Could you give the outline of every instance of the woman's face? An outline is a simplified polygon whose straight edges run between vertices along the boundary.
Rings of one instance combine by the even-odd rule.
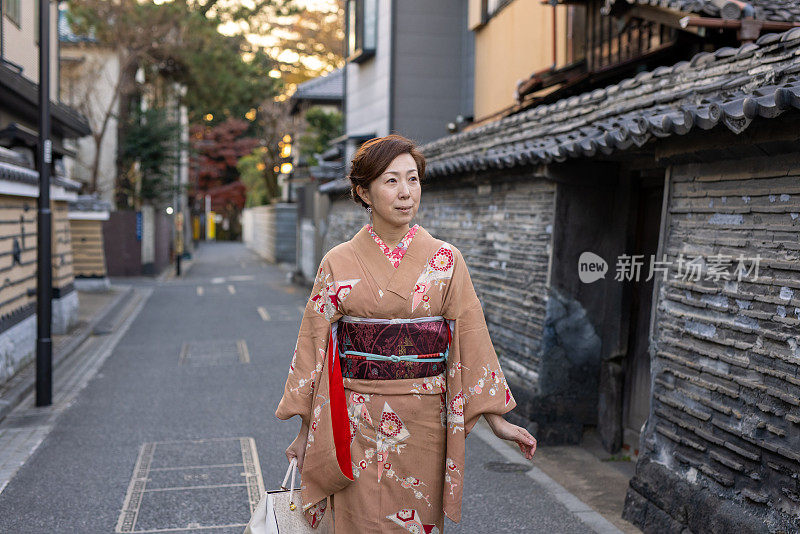
[[[421,191],[420,181],[416,162],[410,153],[404,153],[397,156],[383,172],[380,176],[371,182],[367,191],[358,185],[358,192],[371,206],[374,219],[380,218],[392,226],[401,226],[410,222],[416,214],[419,206]]]

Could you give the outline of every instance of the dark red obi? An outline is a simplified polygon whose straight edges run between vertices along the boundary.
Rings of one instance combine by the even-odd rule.
[[[420,378],[438,375],[446,371],[447,361],[375,361],[361,355],[345,355],[346,350],[388,356],[406,356],[415,355],[420,359],[446,357],[450,343],[451,334],[449,324],[443,317],[431,317],[401,320],[376,319],[345,316],[338,321],[336,334],[341,372],[343,377],[348,378],[385,380],[393,379]]]

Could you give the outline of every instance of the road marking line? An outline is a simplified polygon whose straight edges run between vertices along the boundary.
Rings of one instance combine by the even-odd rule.
[[[236,487],[247,486],[247,483],[240,483],[236,484],[226,484],[212,485],[202,486],[198,485],[196,486],[176,487],[158,488],[146,489],[142,492],[159,492],[164,491],[183,490],[206,489],[220,488],[229,487]]]
[[[179,364],[183,364],[186,362],[189,348],[189,344],[187,342],[183,342],[179,356]]]
[[[152,442],[158,445],[167,444],[199,443],[211,442],[216,441],[226,441],[248,439],[252,438],[240,437],[236,437],[230,437],[208,438],[195,439],[173,440],[167,440]]]
[[[158,529],[136,530],[135,533],[158,533],[177,532],[215,529],[239,527],[247,527],[246,523],[237,524],[218,525],[210,526],[196,526],[184,527],[168,528]]]
[[[197,286],[197,294],[198,296],[202,296],[204,293],[204,288],[201,286]]]
[[[621,530],[558,483],[536,466],[524,473],[526,475],[545,488],[550,494],[570,511],[577,518],[599,534],[622,534]],[[480,421],[473,428],[470,434],[474,433],[489,446],[508,460],[517,463],[524,463],[528,462],[520,452],[514,450],[499,438],[495,436],[489,428]]]
[[[217,468],[222,468],[243,466],[243,463],[237,463],[233,464],[225,464],[205,465],[189,466],[171,467],[151,468],[150,471],[169,471],[173,470],[194,469]]]
[[[247,345],[245,340],[237,340],[237,346],[239,354],[239,359],[240,363],[250,363],[249,351],[248,350]]]
[[[235,288],[234,286],[229,284],[228,287],[228,289],[229,293],[234,294],[236,293]]]
[[[225,282],[226,278],[224,277],[215,277],[211,279],[211,283],[214,284],[220,284]]]
[[[142,444],[139,451],[122,509],[115,528],[115,532],[121,533],[134,531],[143,495],[148,479],[149,468],[152,462],[156,444],[151,442]]]
[[[256,447],[255,440],[250,436],[245,438],[240,438],[240,443],[245,471],[246,480],[248,487],[248,494],[251,516],[255,511],[257,505],[265,491],[259,459]]]
[[[264,307],[260,306],[256,308],[263,321],[269,321],[271,320],[270,315]]]

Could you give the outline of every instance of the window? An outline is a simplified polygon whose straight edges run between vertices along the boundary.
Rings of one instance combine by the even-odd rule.
[[[481,24],[485,24],[485,23],[513,1],[514,0],[481,0]]]
[[[13,23],[18,27],[20,27],[21,13],[21,0],[2,0],[3,14]]]
[[[372,57],[375,53],[377,28],[377,0],[348,0],[347,5],[347,61],[360,62]]]

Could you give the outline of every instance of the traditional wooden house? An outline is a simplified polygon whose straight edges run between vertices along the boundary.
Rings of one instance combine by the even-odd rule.
[[[558,61],[518,82],[516,94],[517,105],[509,111],[516,112],[533,104],[548,103],[619,81],[640,72],[674,64],[697,53],[752,42],[764,33],[788,30],[800,24],[800,8],[793,3],[770,0],[756,0],[750,3],[738,0],[625,0],[563,0],[558,3],[567,9],[560,18],[565,20],[558,30]]]
[[[39,190],[38,174],[27,161],[16,152],[0,147],[0,211],[2,215],[0,227],[0,240],[3,244],[0,254],[4,259],[2,267],[3,281],[0,288],[0,384],[4,383],[35,357],[36,333],[37,201]],[[52,333],[64,334],[77,323],[78,296],[73,283],[73,266],[67,203],[76,197],[80,184],[56,175],[51,184],[53,293],[52,310]]]
[[[35,357],[36,343],[36,315],[37,211],[39,188],[39,174],[34,166],[38,142],[38,65],[37,2],[4,1],[0,16],[0,107],[0,253],[2,259],[0,293],[0,385]],[[53,159],[51,168],[52,258],[52,334],[64,334],[78,321],[78,296],[73,283],[73,267],[67,203],[76,197],[80,184],[66,177],[76,152],[70,147],[71,140],[91,134],[86,118],[58,100],[58,66],[54,60],[51,73],[51,135]],[[53,26],[51,38],[51,57],[57,57],[56,30]],[[57,5],[51,3],[51,20],[55,20]]]
[[[490,118],[422,146],[428,160],[427,181],[417,220],[436,235],[457,245],[466,256],[495,346],[518,403],[515,422],[529,426],[541,443],[578,443],[587,428],[596,427],[608,452],[626,451],[637,461],[623,516],[647,532],[786,532],[800,529],[800,495],[795,480],[800,468],[800,351],[800,281],[800,28],[777,34],[764,31],[791,28],[795,22],[764,20],[757,33],[742,33],[740,22],[682,26],[685,15],[655,18],[650,8],[625,14],[638,5],[572,4],[574,43],[583,42],[583,65],[560,73],[557,67],[535,74],[518,86],[519,100]],[[367,219],[362,209],[347,198],[347,183],[336,180],[324,186],[332,201],[324,249],[348,239]]]
[[[573,440],[583,425],[597,425],[610,451],[625,443],[639,456],[623,516],[648,532],[786,532],[800,529],[800,497],[796,478],[800,468],[800,298],[800,59],[800,28],[780,34],[764,34],[753,43],[698,53],[688,60],[640,73],[615,84],[539,106],[425,145],[429,182],[421,217],[430,230],[460,247],[470,263],[492,336],[522,412],[537,424],[541,442]]]

